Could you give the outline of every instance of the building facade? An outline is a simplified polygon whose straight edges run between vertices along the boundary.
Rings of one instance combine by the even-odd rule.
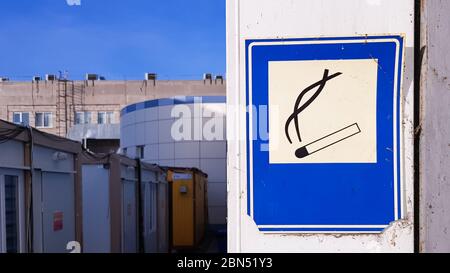
[[[223,96],[225,92],[225,83],[222,78],[215,80],[210,77],[204,80],[160,80],[152,79],[148,80],[122,81],[90,80],[81,81],[59,80],[43,80],[24,82],[4,81],[0,82],[0,118],[19,124],[30,125],[43,131],[79,141],[86,141],[85,145],[92,148],[96,152],[110,152],[119,147],[120,131],[120,110],[127,105],[137,102],[146,100],[172,96],[189,95],[201,96],[206,95],[218,95]]]

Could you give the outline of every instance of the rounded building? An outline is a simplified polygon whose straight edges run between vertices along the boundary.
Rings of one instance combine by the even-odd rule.
[[[144,162],[154,163],[164,166],[197,168],[208,174],[208,206],[209,224],[216,225],[226,224],[226,98],[222,96],[185,96],[145,101],[129,105],[121,110],[120,132],[121,136],[120,144],[122,152],[131,158],[141,158]]]

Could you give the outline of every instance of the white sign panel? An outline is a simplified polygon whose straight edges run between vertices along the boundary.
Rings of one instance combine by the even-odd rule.
[[[270,163],[343,163],[358,162],[375,163],[377,155],[376,150],[376,106],[377,76],[378,64],[376,59],[356,60],[292,61],[279,61],[269,62],[269,114],[270,118],[269,128],[270,144]],[[322,80],[327,70],[327,80],[324,84],[320,94],[308,88]],[[292,106],[297,98],[301,99],[297,108],[303,110],[295,115]],[[304,146],[306,155],[299,159],[294,152]],[[290,144],[295,141],[302,144],[295,146]],[[302,108],[303,104],[311,100],[310,104]],[[299,127],[296,131],[296,121]]]

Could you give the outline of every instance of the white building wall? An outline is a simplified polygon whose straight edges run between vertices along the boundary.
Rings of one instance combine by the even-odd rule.
[[[226,150],[225,97],[216,96],[211,97],[180,97],[144,102],[129,106],[122,111],[121,122],[121,148],[126,150],[127,156],[136,157],[136,146],[140,145],[144,146],[144,161],[158,164],[162,166],[197,168],[208,174],[208,192],[209,224],[226,224]],[[190,138],[178,140],[172,136],[172,129],[180,119],[173,116],[178,112],[176,106],[183,110],[189,111],[190,115],[182,115],[181,120],[191,127],[182,127]],[[217,139],[210,140],[208,127],[214,118],[219,118],[217,125],[223,124],[223,128],[216,129],[223,132]]]
[[[394,222],[380,234],[264,234],[260,232],[251,218],[247,216],[246,159],[245,137],[246,123],[245,112],[229,112],[227,122],[229,128],[227,132],[228,148],[228,252],[413,252],[413,94],[413,58],[414,36],[414,0],[391,1],[387,0],[310,0],[288,1],[254,0],[227,0],[227,103],[230,107],[245,106],[246,75],[245,66],[245,39],[268,39],[318,37],[336,37],[362,35],[404,34],[406,46],[405,51],[405,65],[403,73],[402,103],[404,119],[402,127],[404,151],[403,150],[406,207],[404,220]]]

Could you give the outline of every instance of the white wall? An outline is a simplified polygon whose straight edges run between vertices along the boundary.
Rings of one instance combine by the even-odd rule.
[[[230,141],[245,135],[245,113],[240,113],[228,111],[227,127],[237,130],[227,130],[228,147],[228,250],[232,252],[413,252],[413,83],[413,42],[414,0],[392,0],[300,0],[296,1],[288,0],[275,1],[265,0],[229,0],[227,4],[227,104],[233,106],[245,104],[245,39],[256,38],[296,38],[329,36],[333,37],[361,35],[404,34],[406,45],[402,96],[403,116],[403,137],[402,142],[405,149],[403,154],[406,207],[406,215],[404,220],[394,222],[380,234],[288,234],[264,234],[259,231],[253,221],[246,213],[247,200],[246,177],[246,154],[245,141]]]

